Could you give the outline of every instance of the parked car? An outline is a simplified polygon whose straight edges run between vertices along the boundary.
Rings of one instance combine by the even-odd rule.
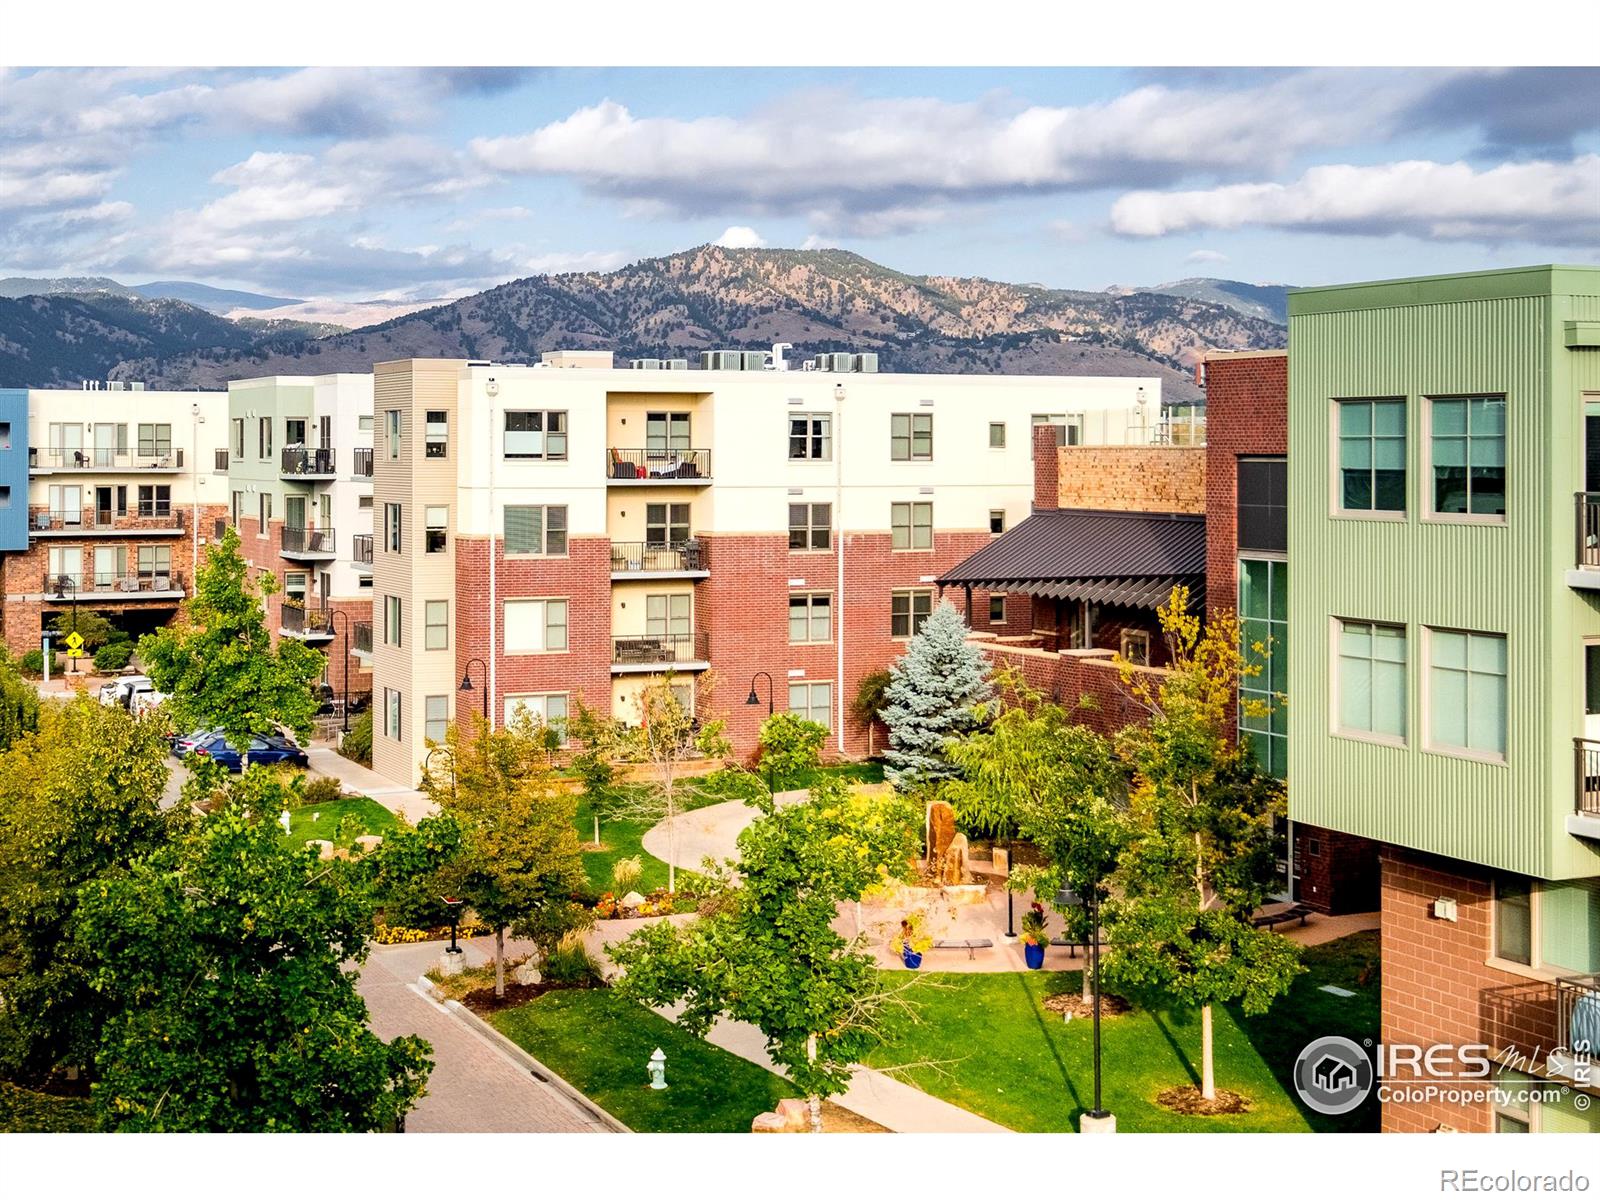
[[[183,735],[172,735],[169,740],[173,754],[180,759],[194,750],[196,746],[206,743],[223,733],[220,729],[211,728],[194,731]]]
[[[249,759],[252,764],[269,765],[284,763],[304,768],[309,765],[308,757],[302,749],[288,738],[274,735],[252,737],[249,746]],[[244,768],[240,751],[229,744],[221,732],[213,732],[202,740],[195,742],[187,752],[196,756],[210,758],[232,772],[239,772]]]
[[[100,703],[107,706],[117,704],[127,707],[127,696],[133,688],[140,686],[153,689],[153,683],[147,675],[139,674],[131,674],[114,678],[101,685],[97,692]]]

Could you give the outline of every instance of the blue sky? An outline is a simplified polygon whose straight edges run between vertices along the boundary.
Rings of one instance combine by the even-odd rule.
[[[318,68],[291,70],[56,69],[0,73],[0,274],[108,274],[126,282],[181,278],[296,297],[455,296],[537,271],[602,269],[699,244],[844,247],[906,272],[971,275],[1065,287],[1153,284],[1195,274],[1305,284],[1552,261],[1600,262],[1600,71],[1565,69],[598,69]]]

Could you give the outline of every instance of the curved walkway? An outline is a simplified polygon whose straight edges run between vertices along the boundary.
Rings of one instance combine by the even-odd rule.
[[[679,814],[671,824],[676,826],[675,840],[668,821],[661,821],[643,835],[642,844],[645,851],[664,862],[672,863],[681,869],[699,870],[705,856],[718,861],[737,857],[737,837],[744,829],[761,815],[759,810],[736,799]],[[791,804],[804,799],[808,792],[800,790],[777,793],[775,799],[779,805]]]

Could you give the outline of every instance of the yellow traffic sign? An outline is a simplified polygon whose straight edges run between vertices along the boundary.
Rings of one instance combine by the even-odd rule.
[[[70,659],[80,658],[86,656],[86,651],[79,649],[69,649],[65,652],[65,656]]]
[[[69,652],[75,655],[81,650],[84,644],[84,638],[74,630],[64,640]]]

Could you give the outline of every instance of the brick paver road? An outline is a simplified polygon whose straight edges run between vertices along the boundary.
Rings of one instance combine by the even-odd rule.
[[[369,1007],[371,1027],[385,1040],[401,1034],[416,1034],[432,1044],[434,1066],[427,1085],[428,1094],[407,1117],[406,1132],[604,1132],[603,1127],[569,1101],[563,1094],[540,1082],[464,1024],[408,987],[438,954],[438,942],[419,946],[375,947],[363,969],[359,987]]]

